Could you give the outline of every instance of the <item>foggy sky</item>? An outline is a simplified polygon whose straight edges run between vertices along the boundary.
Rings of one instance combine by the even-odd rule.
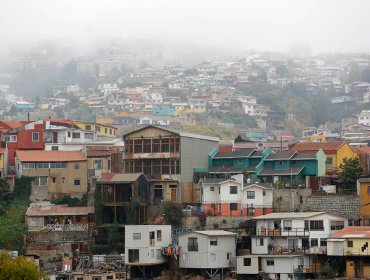
[[[179,42],[193,42],[224,47],[234,47],[250,50],[288,51],[292,45],[299,43],[307,43],[314,53],[323,52],[368,52],[370,47],[370,37],[368,33],[370,26],[370,1],[362,0],[351,1],[335,0],[257,0],[129,0],[0,0],[0,51],[15,45],[30,45],[42,40],[62,40],[73,46],[87,46],[93,42],[116,37],[143,39],[155,39]]]

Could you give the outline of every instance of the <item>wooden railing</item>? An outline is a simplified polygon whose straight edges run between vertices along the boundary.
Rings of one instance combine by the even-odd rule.
[[[47,224],[45,228],[49,231],[87,231],[88,229],[88,224],[51,224]]]

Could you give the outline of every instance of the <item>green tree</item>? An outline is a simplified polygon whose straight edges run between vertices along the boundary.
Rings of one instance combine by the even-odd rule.
[[[164,216],[164,220],[165,224],[168,224],[173,226],[174,227],[180,227],[182,224],[182,220],[180,219],[184,216],[183,215],[181,204],[169,201],[162,204],[162,215]]]
[[[42,274],[37,267],[35,263],[27,260],[23,257],[17,257],[14,259],[10,257],[8,253],[3,252],[0,258],[0,280],[37,280],[42,279]]]
[[[11,192],[10,187],[6,179],[1,177],[0,180],[0,204],[7,204],[11,199]]]
[[[356,187],[356,182],[359,177],[363,174],[364,169],[361,162],[360,162],[359,158],[355,157],[351,158],[344,158],[343,163],[340,164],[339,169],[339,176],[341,179],[345,187],[349,189],[355,189]]]

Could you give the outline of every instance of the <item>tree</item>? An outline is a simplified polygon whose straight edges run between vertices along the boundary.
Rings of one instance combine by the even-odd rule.
[[[7,204],[11,199],[11,192],[10,187],[6,179],[4,178],[0,178],[0,204]]]
[[[359,177],[363,174],[364,169],[358,157],[355,157],[351,158],[344,158],[343,163],[340,164],[339,169],[339,176],[341,179],[345,187],[349,189],[355,189],[356,187],[356,182]]]
[[[0,280],[21,280],[25,279],[30,280],[37,280],[42,279],[42,274],[37,267],[35,263],[27,260],[23,257],[17,257],[14,259],[10,257],[8,253],[3,252],[0,258]]]
[[[180,219],[184,216],[183,215],[181,204],[172,202],[164,202],[162,206],[162,214],[164,217],[165,224],[167,224],[171,225],[175,227],[180,227],[182,224],[182,220]]]

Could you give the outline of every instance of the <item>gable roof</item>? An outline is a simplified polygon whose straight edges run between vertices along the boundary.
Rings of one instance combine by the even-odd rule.
[[[123,139],[124,138],[134,133],[150,128],[154,128],[173,133],[178,135],[181,137],[194,138],[212,141],[219,142],[220,139],[217,137],[205,135],[195,134],[180,130],[179,130],[175,128],[165,127],[153,125],[149,125],[130,132],[123,135]]]
[[[241,184],[232,178],[202,178],[198,181],[200,182],[201,180],[203,184],[219,184],[230,181],[237,184]]]
[[[16,153],[16,157],[22,162],[63,162],[80,161],[84,161],[87,159],[86,158],[85,154],[80,151],[54,151],[34,150],[17,150]]]
[[[316,153],[311,153],[312,152],[308,153],[296,153],[292,158],[292,160],[306,160],[311,159],[315,160],[316,158]]]
[[[255,187],[257,187],[265,189],[274,189],[274,185],[269,183],[247,183],[243,185],[245,186],[244,187],[243,189]]]
[[[278,151],[274,153],[270,153],[265,159],[265,161],[280,160],[288,160],[292,158],[297,152],[295,151]]]
[[[231,152],[217,152],[214,156],[213,158],[215,159],[228,158],[243,158],[251,156],[255,149],[247,148],[243,149],[239,149]]]
[[[321,149],[325,152],[332,153],[337,152],[340,148],[346,144],[346,142],[336,141],[332,141],[330,142],[317,143],[312,142],[308,143],[297,143],[293,145],[288,148],[292,151],[305,152],[312,152],[317,151]]]

